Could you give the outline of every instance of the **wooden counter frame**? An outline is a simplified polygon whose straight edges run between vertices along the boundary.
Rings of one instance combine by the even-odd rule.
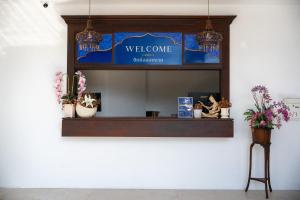
[[[119,136],[142,137],[233,137],[233,120],[229,119],[228,120],[218,119],[185,120],[174,118],[159,118],[155,119],[141,118],[117,118],[67,119],[63,119],[62,124],[62,136]],[[230,34],[230,25],[236,16],[210,16],[215,30],[223,34],[223,40],[221,46],[221,62],[218,64],[185,64],[177,66],[170,66],[166,65],[158,66],[149,66],[145,65],[135,66],[120,66],[113,64],[78,64],[76,60],[75,48],[76,44],[75,37],[76,33],[81,31],[85,28],[87,16],[76,16],[62,16],[68,26],[67,63],[67,71],[68,75],[73,75],[76,70],[117,70],[121,69],[128,70],[215,70],[219,71],[219,85],[221,96],[230,99],[230,75],[230,66],[229,62],[230,54],[229,44]],[[203,30],[207,16],[102,16],[92,16],[94,28],[99,32],[103,33],[126,32],[172,32],[195,33]]]

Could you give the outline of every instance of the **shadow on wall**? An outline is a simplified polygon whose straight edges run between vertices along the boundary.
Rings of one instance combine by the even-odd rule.
[[[13,1],[1,1],[0,6],[1,29],[0,36],[0,54],[5,55],[5,48],[10,47],[30,46],[53,45],[63,41],[62,31],[66,29],[63,21],[54,9],[54,8],[50,3],[46,10],[43,6],[42,2],[34,0],[29,0],[25,1],[21,0],[15,0]]]

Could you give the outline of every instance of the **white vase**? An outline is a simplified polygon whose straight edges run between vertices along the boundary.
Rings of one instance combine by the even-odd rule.
[[[194,118],[201,118],[202,113],[202,109],[194,109]]]
[[[97,107],[91,108],[87,108],[81,105],[79,104],[81,103],[77,103],[76,108],[76,112],[79,117],[83,118],[87,118],[95,116],[97,111]]]
[[[63,107],[63,117],[66,118],[74,118],[75,116],[75,104],[64,104],[62,105]]]
[[[221,118],[229,118],[229,108],[221,108]]]

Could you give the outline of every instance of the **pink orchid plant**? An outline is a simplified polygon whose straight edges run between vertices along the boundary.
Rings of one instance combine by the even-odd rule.
[[[78,100],[82,95],[83,93],[86,89],[86,80],[85,76],[81,71],[77,71],[75,74],[79,77],[78,84],[77,93],[78,91]]]
[[[72,77],[72,82],[70,83],[69,77],[65,74],[61,72],[57,72],[55,75],[55,85],[56,97],[59,104],[62,103],[75,103],[77,97],[78,99],[82,96],[83,93],[86,89],[86,79],[84,75],[81,71],[77,71]],[[63,77],[66,76],[67,76],[67,93],[65,94],[64,95],[62,91],[63,81]],[[75,79],[78,79],[77,88],[77,96],[75,94],[74,87],[75,83]]]
[[[289,109],[287,105],[285,105],[283,101],[277,102],[272,100],[269,94],[268,89],[264,86],[259,85],[254,87],[251,91],[255,102],[255,109],[248,109],[244,114],[246,122],[247,121],[249,121],[249,124],[251,128],[259,128],[274,129],[275,127],[279,129],[282,125],[282,121],[288,122],[290,118],[289,115]]]
[[[62,89],[63,73],[61,72],[57,72],[55,75],[55,87],[57,100],[59,104],[61,103],[62,93]]]

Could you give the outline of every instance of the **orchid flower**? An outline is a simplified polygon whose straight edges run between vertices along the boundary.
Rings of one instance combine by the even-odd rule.
[[[73,89],[75,77],[78,77],[78,86],[77,90],[78,98],[80,98],[85,90],[86,90],[86,80],[85,76],[81,71],[77,71],[72,77],[72,81],[73,80],[70,84],[68,75],[66,73],[58,72],[55,75],[55,85],[54,83],[56,97],[59,104],[61,103],[61,99],[65,97],[69,100],[75,100],[74,98]],[[67,75],[67,90],[66,94],[63,94],[62,90],[63,82],[63,76]],[[71,84],[71,88],[70,90],[70,86]]]
[[[75,74],[79,77],[78,84],[77,92],[78,94],[78,100],[82,95],[83,93],[86,89],[86,79],[82,72],[81,71],[77,71]]]
[[[62,87],[63,73],[61,72],[57,72],[55,75],[55,87],[57,100],[59,104],[61,103],[62,91]]]
[[[279,129],[282,125],[282,121],[286,121],[287,122],[290,118],[288,110],[289,110],[288,106],[284,104],[284,102],[283,101],[277,102],[275,101],[271,102],[272,100],[266,87],[261,85],[259,85],[254,87],[251,91],[255,102],[256,111],[255,109],[249,109],[244,113],[245,117],[245,120],[250,122],[249,124],[251,128],[263,128],[274,129],[272,128],[276,127]]]

